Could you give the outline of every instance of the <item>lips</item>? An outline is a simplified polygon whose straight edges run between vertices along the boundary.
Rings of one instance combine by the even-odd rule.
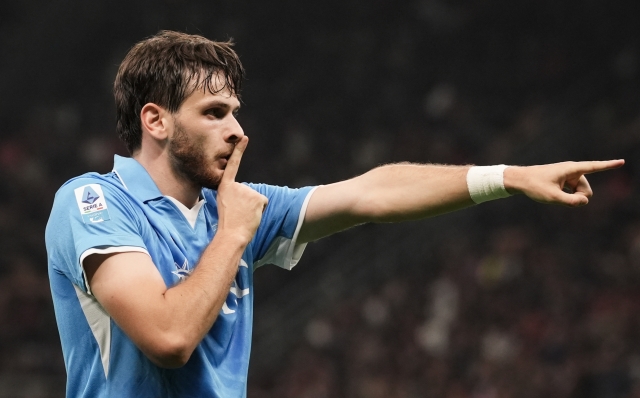
[[[218,158],[218,162],[219,160],[222,169],[224,169],[226,166],[233,152],[233,149],[231,149],[231,150],[227,155],[219,156]]]
[[[227,164],[230,157],[230,155],[226,156],[221,158],[219,158],[219,162],[222,169],[225,169]]]

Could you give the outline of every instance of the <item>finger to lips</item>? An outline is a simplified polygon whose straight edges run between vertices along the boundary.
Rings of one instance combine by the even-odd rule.
[[[235,182],[235,180],[239,167],[242,156],[248,144],[248,137],[244,136],[235,146],[233,151],[228,161],[224,172],[222,178],[222,182]]]

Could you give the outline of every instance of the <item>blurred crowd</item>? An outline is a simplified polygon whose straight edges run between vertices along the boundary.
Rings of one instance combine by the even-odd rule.
[[[67,179],[87,171],[109,172],[114,153],[126,154],[115,136],[109,83],[127,47],[160,28],[182,29],[192,19],[201,27],[190,31],[218,40],[233,36],[248,73],[239,120],[252,140],[240,171],[242,179],[291,186],[326,183],[353,176],[383,163],[405,161],[459,164],[531,164],[569,160],[626,158],[626,167],[591,178],[595,195],[590,205],[580,209],[548,208],[516,197],[463,211],[470,221],[460,229],[446,215],[423,223],[436,223],[440,232],[420,237],[437,243],[430,256],[407,264],[391,264],[393,277],[371,282],[323,307],[290,342],[280,361],[251,376],[249,398],[402,398],[425,397],[468,398],[544,397],[593,398],[640,397],[640,220],[637,208],[640,143],[640,33],[633,2],[579,1],[369,1],[365,7],[355,0],[303,3],[291,1],[220,6],[222,14],[211,28],[202,22],[203,2],[164,1],[165,15],[142,16],[126,37],[120,30],[110,42],[108,23],[97,24],[91,7],[68,9],[87,28],[87,38],[74,41],[78,45],[99,41],[99,48],[49,48],[53,70],[63,78],[95,84],[92,90],[79,83],[62,87],[45,82],[41,99],[27,102],[16,87],[34,88],[4,72],[2,86],[16,101],[2,105],[0,144],[0,384],[0,397],[51,397],[63,395],[65,375],[47,279],[44,229],[56,190]],[[256,290],[268,292],[287,279],[261,279],[258,269]],[[26,80],[34,77],[6,59],[0,69]],[[0,20],[3,37],[24,28]],[[54,63],[57,52],[72,58],[65,68]],[[298,267],[324,267],[303,259]],[[391,245],[375,247],[380,252],[397,250]],[[108,18],[110,10],[97,7]]]
[[[252,397],[457,397],[637,397],[640,392],[640,309],[638,247],[640,232],[637,224],[627,224],[620,230],[569,217],[573,226],[557,231],[546,231],[533,223],[487,228],[490,237],[483,239],[480,233],[443,238],[441,251],[409,272],[399,270],[399,276],[348,297],[319,314],[306,326],[303,339],[290,354],[285,368],[277,367],[278,372],[255,381]],[[580,230],[596,228],[596,234],[611,234],[620,241],[606,243],[581,236],[574,230],[576,224]]]

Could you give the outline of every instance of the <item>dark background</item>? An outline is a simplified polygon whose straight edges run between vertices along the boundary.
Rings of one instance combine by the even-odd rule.
[[[162,29],[179,30],[221,40],[232,38],[248,72],[240,120],[251,141],[238,176],[243,180],[293,186],[328,183],[356,175],[380,164],[399,161],[523,165],[570,160],[626,158],[626,167],[590,178],[596,194],[588,207],[577,209],[541,206],[519,196],[429,220],[398,225],[367,225],[309,245],[301,263],[291,273],[268,266],[256,271],[255,301],[256,315],[249,398],[402,397],[640,397],[640,224],[637,210],[640,139],[640,8],[635,1],[576,0],[562,1],[493,0],[337,1],[26,1],[5,1],[0,8],[0,292],[0,397],[56,397],[64,395],[65,375],[46,274],[44,230],[55,192],[65,180],[87,171],[110,172],[113,153],[127,154],[114,133],[115,117],[111,87],[119,63],[132,44]]]

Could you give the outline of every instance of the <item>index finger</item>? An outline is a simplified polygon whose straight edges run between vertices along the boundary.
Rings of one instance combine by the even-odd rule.
[[[624,165],[625,161],[624,159],[616,159],[618,160],[598,161],[592,161],[576,162],[575,167],[573,171],[579,173],[583,174],[587,174],[614,169],[618,168]]]
[[[235,180],[239,167],[242,156],[247,146],[248,142],[248,137],[244,136],[235,146],[233,151],[228,161],[223,174],[221,181],[226,183],[235,182]]]

